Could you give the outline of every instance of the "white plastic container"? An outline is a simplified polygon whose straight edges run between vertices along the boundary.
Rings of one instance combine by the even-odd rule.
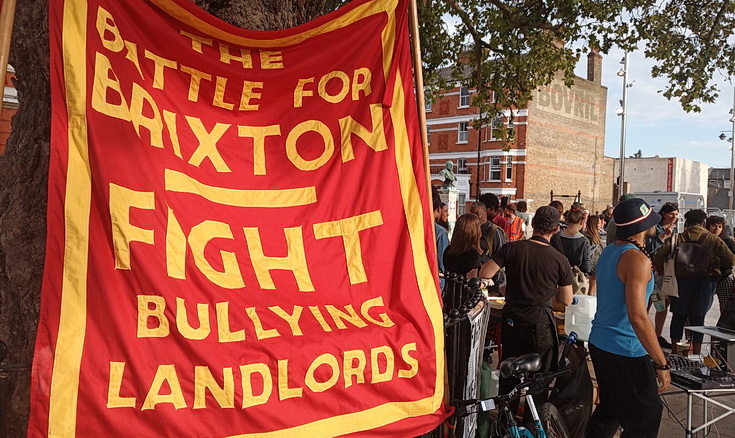
[[[565,312],[565,319],[564,330],[567,335],[574,331],[578,336],[578,340],[588,341],[592,326],[592,322],[596,311],[596,296],[578,295],[573,296],[578,300],[578,304],[567,306]]]

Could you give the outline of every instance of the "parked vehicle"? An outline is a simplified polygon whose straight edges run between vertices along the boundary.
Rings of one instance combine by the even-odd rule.
[[[707,211],[706,206],[706,198],[701,194],[696,193],[674,192],[662,192],[656,191],[654,192],[638,192],[634,193],[635,196],[644,200],[649,204],[654,211],[658,211],[667,202],[678,204],[679,214],[678,230],[683,230],[684,220],[684,214],[690,210],[699,209]]]

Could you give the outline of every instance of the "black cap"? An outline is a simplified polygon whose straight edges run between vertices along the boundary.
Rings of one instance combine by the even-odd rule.
[[[538,223],[539,227],[547,230],[555,228],[559,223],[561,215],[558,209],[550,206],[542,206],[537,209],[534,216],[533,220],[534,228],[536,228]]]

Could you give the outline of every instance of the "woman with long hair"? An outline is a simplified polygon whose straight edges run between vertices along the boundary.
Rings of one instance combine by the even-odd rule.
[[[578,267],[581,272],[585,274],[589,274],[592,268],[590,257],[590,245],[588,240],[584,237],[580,231],[584,222],[584,212],[573,207],[562,215],[569,226],[555,235],[551,240],[551,244],[567,258],[572,268]]]
[[[716,287],[716,292],[720,307],[720,311],[723,312],[732,294],[732,290],[735,283],[735,279],[733,275],[732,268],[728,271],[722,272],[722,276],[718,281]],[[728,234],[726,230],[726,223],[724,218],[719,216],[709,216],[706,220],[705,227],[712,233],[719,237],[724,241],[731,252],[735,253],[735,241]]]
[[[656,226],[656,234],[647,238],[645,248],[651,257],[655,257],[658,250],[666,241],[679,232],[678,228],[679,212],[678,203],[665,202],[659,211],[661,219]],[[670,298],[664,298],[664,310],[656,312],[654,318],[654,324],[660,347],[668,349],[672,348],[671,343],[662,336],[670,304]],[[663,278],[658,272],[655,276],[655,284],[661,289]],[[649,309],[652,304],[653,303],[649,303]]]
[[[444,265],[447,272],[451,272],[462,275],[466,277],[477,277],[478,269],[482,266],[481,255],[482,251],[480,247],[481,229],[479,218],[474,214],[462,214],[457,220],[455,225],[450,244],[446,249],[444,253]]]
[[[592,267],[589,275],[590,285],[590,295],[596,295],[596,284],[595,267],[604,247],[600,233],[600,223],[604,223],[604,220],[598,215],[590,215],[587,219],[586,230],[583,234],[589,242],[590,246],[590,260]]]

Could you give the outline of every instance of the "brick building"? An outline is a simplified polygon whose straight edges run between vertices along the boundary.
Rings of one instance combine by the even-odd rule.
[[[602,56],[592,52],[588,57],[587,78],[576,77],[572,87],[566,87],[561,77],[536,90],[526,109],[513,109],[512,125],[510,121],[511,110],[505,110],[503,115],[479,131],[472,128],[472,121],[480,111],[471,105],[473,91],[461,86],[446,91],[426,108],[432,184],[441,184],[442,180],[438,173],[447,161],[452,161],[458,174],[457,188],[461,214],[464,200],[467,204],[476,198],[479,167],[480,194],[490,192],[517,200],[528,200],[530,210],[548,204],[551,190],[557,195],[573,195],[580,191],[582,200],[591,211],[602,211],[613,199],[613,160],[604,156],[605,123],[607,88],[601,85]],[[498,128],[502,123],[505,127],[510,138],[514,139],[508,150],[504,150]],[[568,208],[573,199],[559,198]]]
[[[11,118],[16,113],[18,106],[17,92],[13,86],[11,80],[14,76],[14,70],[8,65],[8,72],[4,80],[3,93],[3,101],[2,110],[0,110],[0,156],[4,153],[7,141],[11,128]]]

